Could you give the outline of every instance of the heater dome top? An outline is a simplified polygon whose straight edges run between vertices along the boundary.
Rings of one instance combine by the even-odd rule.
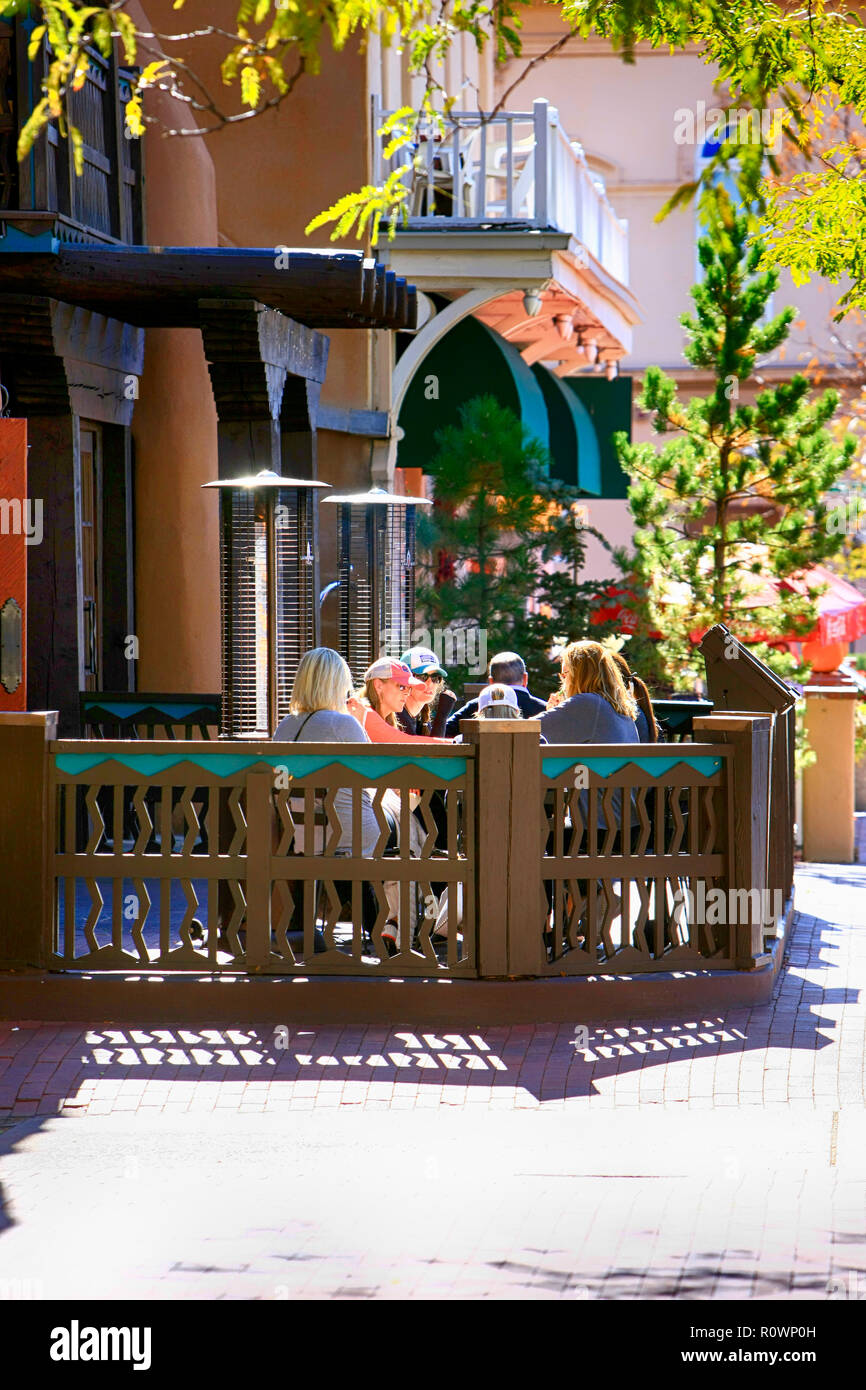
[[[253,489],[276,488],[331,488],[330,484],[315,480],[284,477],[269,469],[263,469],[256,474],[237,478],[216,480],[201,486],[205,488],[240,488]]]
[[[350,494],[332,494],[322,500],[323,502],[338,503],[353,505],[376,505],[411,506],[423,505],[432,506],[431,500],[424,497],[407,496],[388,492],[381,488],[375,487],[367,491]]]

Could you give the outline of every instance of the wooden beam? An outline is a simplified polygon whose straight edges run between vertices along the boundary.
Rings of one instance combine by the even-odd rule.
[[[348,409],[319,405],[316,415],[316,428],[366,437],[385,439],[389,438],[388,415],[386,411],[371,411],[356,409]]]
[[[530,366],[539,361],[546,360],[561,360],[573,350],[573,342],[562,338],[558,330],[554,329],[522,350],[521,356],[526,364]]]
[[[202,299],[199,304],[203,341],[218,417],[219,477],[232,478],[267,467],[296,476],[315,478],[317,472],[315,429],[319,397],[326,372],[329,342],[325,336],[256,301]]]
[[[361,252],[330,253],[262,248],[140,248],[95,244],[87,245],[61,244],[55,251],[10,252],[0,257],[0,292],[48,295],[139,326],[200,327],[199,304],[209,298],[255,300],[306,326],[414,328],[418,304],[405,280],[381,265],[366,266]]]

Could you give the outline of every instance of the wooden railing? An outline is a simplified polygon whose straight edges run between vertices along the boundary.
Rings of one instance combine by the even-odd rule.
[[[523,224],[533,228],[550,228],[570,233],[600,265],[622,284],[628,284],[628,223],[619,218],[607,198],[602,180],[589,169],[581,145],[571,141],[559,123],[558,112],[542,99],[534,102],[532,112],[500,112],[494,117],[478,112],[452,110],[442,124],[423,122],[413,143],[385,159],[384,149],[390,137],[377,135],[391,111],[383,110],[375,97],[373,104],[374,179],[378,182],[413,156],[417,163],[409,213],[409,227],[423,229],[496,228]]]
[[[728,882],[730,750],[695,743],[681,749],[658,745],[549,747],[541,750],[545,851],[542,868],[547,887],[543,912],[549,918],[547,959],[539,963],[540,974],[628,973],[679,968],[734,968],[730,924],[708,925],[687,909],[702,899],[696,885],[705,884],[704,895]]]
[[[151,742],[144,753],[140,743],[62,741],[51,746],[48,809],[54,829],[51,872],[55,885],[49,966],[70,969],[142,967],[283,974],[474,974],[472,751],[424,744],[414,756],[366,746],[254,743]],[[420,905],[431,896],[431,882],[448,885],[454,929],[438,958],[430,939],[433,917],[414,935]],[[389,959],[381,937],[392,902],[403,929],[399,955]],[[392,835],[386,813],[393,808],[399,823],[399,847],[387,851]],[[351,923],[339,922],[344,905],[351,911]],[[455,926],[461,906],[464,914],[459,937]]]
[[[152,740],[161,737],[165,739],[186,738],[217,739],[221,722],[221,696],[216,693],[171,693],[92,691],[81,691],[79,695],[79,717],[82,734],[87,737]]]
[[[402,746],[213,741],[53,741],[54,716],[0,714],[0,763],[10,780],[0,807],[0,853],[7,879],[0,900],[0,968],[274,974],[506,978],[754,969],[769,962],[768,939],[777,933],[761,899],[778,888],[777,858],[770,851],[770,808],[789,804],[789,789],[774,785],[769,716],[730,714],[696,719],[695,742],[675,745],[540,745],[538,721],[465,721],[463,744]],[[382,933],[389,918],[400,922],[400,953],[389,957]],[[432,904],[438,899],[441,941],[434,942]]]
[[[41,95],[41,82],[50,62],[50,51],[45,38],[31,61],[27,52],[32,23],[20,17],[11,24],[0,23],[0,211],[26,219],[27,214],[56,213],[59,219],[54,234],[72,241],[104,240],[139,245],[144,237],[143,216],[141,140],[126,138],[124,108],[131,95],[132,72],[93,50],[88,50],[88,66],[81,87],[68,93],[68,120],[82,135],[83,172],[75,174],[71,141],[50,124],[19,167],[15,151],[19,133]]]

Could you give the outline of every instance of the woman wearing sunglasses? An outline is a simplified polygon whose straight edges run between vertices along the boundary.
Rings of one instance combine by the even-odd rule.
[[[446,722],[457,702],[457,697],[446,687],[447,673],[438,662],[434,652],[429,648],[416,647],[410,649],[401,656],[400,662],[409,668],[413,677],[421,685],[410,687],[403,710],[397,717],[402,729],[412,735],[444,737]]]
[[[410,744],[447,741],[414,735],[399,727],[398,715],[403,710],[409,691],[423,692],[426,684],[413,676],[408,666],[385,657],[373,663],[365,673],[363,686],[348,704],[349,712],[354,715],[372,743]],[[389,915],[382,933],[383,939],[390,954],[396,954],[400,944],[400,883],[388,881],[383,884]],[[409,795],[413,811],[419,799],[417,793],[404,793],[389,788],[383,795],[381,805],[391,827],[393,842],[399,845],[402,794]],[[415,814],[409,816],[410,854],[418,857],[426,839],[426,829]]]
[[[371,742],[392,743],[414,743],[420,738],[424,741],[444,742],[448,740],[432,737],[420,731],[414,733],[406,730],[399,718],[410,696],[417,707],[419,699],[426,699],[427,683],[414,677],[407,665],[387,658],[380,658],[365,672],[363,685],[348,704],[349,711],[358,720]]]

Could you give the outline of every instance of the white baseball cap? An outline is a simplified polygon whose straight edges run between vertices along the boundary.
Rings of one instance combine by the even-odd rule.
[[[485,687],[481,692],[478,698],[478,710],[481,711],[493,705],[506,705],[519,709],[519,702],[515,691],[512,687],[499,684],[493,684]]]
[[[401,655],[400,661],[409,667],[415,676],[438,674],[447,679],[447,673],[432,650],[424,647],[413,647]]]

